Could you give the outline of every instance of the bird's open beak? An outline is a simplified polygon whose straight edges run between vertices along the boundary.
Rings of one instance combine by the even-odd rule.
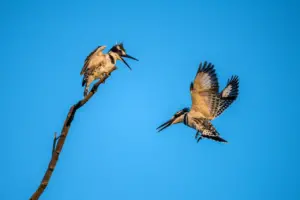
[[[172,124],[174,120],[175,119],[172,119],[168,121],[161,125],[157,128],[158,132],[162,131],[163,130],[171,125],[172,125]]]
[[[131,56],[126,54],[127,55],[123,55],[122,54],[121,59],[130,70],[131,70],[131,68],[128,64],[122,57],[124,57],[132,59],[137,61],[139,60]]]

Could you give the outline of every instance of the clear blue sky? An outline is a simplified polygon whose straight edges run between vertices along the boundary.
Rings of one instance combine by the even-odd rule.
[[[79,73],[86,56],[98,45],[112,46],[116,41],[123,41],[128,53],[140,59],[139,62],[128,60],[133,70],[129,71],[124,64],[118,64],[118,68],[100,89],[94,98],[78,112],[70,130],[66,143],[49,185],[41,199],[75,200],[90,199],[166,200],[223,199],[229,200],[278,199],[300,199],[299,131],[297,127],[299,108],[299,47],[300,43],[299,12],[300,3],[296,1],[157,1],[99,1],[1,1],[0,9],[1,45],[1,91],[0,108],[1,138],[0,193],[1,199],[28,199],[36,189],[47,167],[51,154],[53,132],[60,131],[70,106],[82,97],[83,90]],[[194,137],[195,131],[183,125],[173,126],[158,134],[155,128],[168,119],[178,110],[190,104],[189,84],[193,79],[200,61],[206,60],[215,64],[221,87],[225,85],[228,78],[234,74],[240,76],[240,97],[221,117],[212,122],[229,144],[222,144],[203,139],[198,145]]]

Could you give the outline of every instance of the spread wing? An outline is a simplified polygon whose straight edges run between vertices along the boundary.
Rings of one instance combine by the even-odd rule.
[[[93,63],[90,62],[93,61],[95,57],[103,55],[102,51],[107,47],[105,46],[99,46],[94,50],[87,56],[85,60],[84,65],[80,73],[81,76],[86,70],[92,66],[93,65],[89,65]]]
[[[218,104],[218,92],[219,88],[217,76],[214,67],[215,66],[210,63],[204,62],[205,63],[200,63],[196,76],[193,83],[191,83],[190,90],[192,99],[192,103],[191,112],[193,112],[194,116],[201,117],[208,119],[213,119],[214,117],[214,111]]]
[[[226,86],[219,95],[219,104],[214,115],[214,117],[216,117],[218,116],[225,110],[237,99],[239,91],[239,80],[238,76],[232,76],[228,81]]]

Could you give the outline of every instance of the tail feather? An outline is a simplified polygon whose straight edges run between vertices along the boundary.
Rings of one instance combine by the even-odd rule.
[[[94,77],[93,76],[89,76],[85,75],[82,82],[82,86],[85,86],[84,92],[84,96],[85,96],[89,93],[89,89],[90,85],[94,80]]]
[[[219,142],[228,143],[227,141],[219,136],[214,136],[202,135],[202,137],[203,137],[214,140]]]
[[[198,141],[201,140],[201,136],[202,137],[214,140],[220,142],[228,143],[227,142],[225,139],[221,138],[219,133],[218,132],[209,120],[201,118],[194,118],[194,120],[196,123],[196,127],[197,133],[195,137],[199,137],[199,136],[198,132],[202,133],[201,134],[200,138],[198,138],[197,142]]]
[[[87,85],[84,90],[84,97],[87,96],[87,95],[89,91],[89,87]]]
[[[82,81],[82,88],[86,83],[86,81],[85,76]]]

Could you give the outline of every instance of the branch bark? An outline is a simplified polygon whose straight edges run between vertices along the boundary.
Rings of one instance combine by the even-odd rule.
[[[54,170],[56,166],[58,159],[63,147],[71,125],[72,120],[73,121],[76,111],[88,102],[92,96],[96,93],[98,88],[100,84],[104,83],[105,81],[109,76],[108,76],[97,82],[92,88],[88,95],[70,108],[69,112],[65,121],[60,135],[58,139],[55,134],[53,145],[53,149],[52,156],[49,163],[48,167],[40,184],[38,188],[31,197],[30,200],[35,200],[39,199],[39,198],[44,191],[48,184]],[[109,74],[114,71],[117,67],[113,67],[109,72]],[[57,138],[58,140],[56,145],[56,142]]]

